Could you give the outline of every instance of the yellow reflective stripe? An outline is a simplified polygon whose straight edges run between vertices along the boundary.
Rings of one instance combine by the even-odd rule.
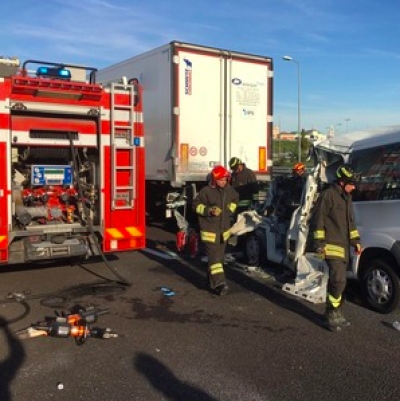
[[[328,256],[333,256],[343,258],[345,257],[345,251],[344,247],[339,246],[330,244],[326,244],[325,249],[325,255]]]
[[[196,213],[198,214],[203,215],[205,214],[206,206],[203,204],[199,204],[196,208]]]
[[[355,230],[350,231],[350,239],[355,239],[360,237],[359,233],[357,229],[353,229]]]
[[[315,231],[314,232],[314,239],[317,240],[324,240],[325,238],[325,230],[317,230]]]
[[[223,234],[223,237],[224,241],[228,239],[229,239],[230,235],[231,235],[229,229],[227,232],[226,230]]]
[[[216,234],[214,233],[203,231],[201,231],[201,240],[205,242],[210,242],[215,243],[216,241]]]
[[[125,227],[126,231],[130,234],[131,237],[139,237],[143,235],[143,234],[138,228],[134,227]]]
[[[210,266],[210,274],[213,275],[220,274],[224,273],[223,265],[221,263],[217,263]]]
[[[110,236],[116,239],[123,239],[124,237],[124,236],[118,229],[114,228],[109,228],[105,230],[108,232],[106,233],[110,234]]]
[[[251,204],[251,200],[241,200],[243,201],[239,201],[239,206],[250,206]]]
[[[237,204],[235,203],[229,203],[228,205],[228,209],[233,213],[234,213],[237,207]]]
[[[335,308],[339,307],[341,302],[341,298],[343,297],[339,296],[338,298],[334,298],[332,295],[328,294],[328,300],[331,305]]]

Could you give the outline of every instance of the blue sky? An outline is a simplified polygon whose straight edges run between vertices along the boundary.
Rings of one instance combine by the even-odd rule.
[[[274,122],[286,131],[297,130],[297,64],[282,60],[282,56],[289,55],[299,62],[301,90],[301,126],[305,129],[315,128],[325,133],[333,125],[337,134],[385,125],[400,124],[400,2],[395,0],[253,0],[248,2],[233,0],[166,0],[48,0],[44,1],[24,0],[3,0],[0,5],[0,55],[18,57],[22,60],[36,59],[86,65],[101,68],[175,40],[273,57],[275,70],[274,97]]]

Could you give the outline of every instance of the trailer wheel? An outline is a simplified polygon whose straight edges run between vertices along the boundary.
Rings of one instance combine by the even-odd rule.
[[[387,314],[393,311],[397,307],[400,297],[400,293],[399,278],[390,262],[382,259],[373,259],[370,263],[363,276],[362,283],[362,287],[365,300],[369,307],[375,311],[383,314]]]
[[[249,265],[254,266],[261,266],[265,260],[266,250],[266,245],[265,240],[262,232],[256,230],[256,231],[252,232],[246,236],[245,249],[244,248],[246,261]]]

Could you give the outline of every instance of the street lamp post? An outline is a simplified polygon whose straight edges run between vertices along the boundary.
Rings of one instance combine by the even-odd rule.
[[[301,162],[301,107],[300,86],[300,81],[301,83],[300,74],[300,63],[296,60],[291,57],[286,55],[287,56],[283,56],[283,60],[292,62],[296,64],[297,64],[298,85],[298,162]]]

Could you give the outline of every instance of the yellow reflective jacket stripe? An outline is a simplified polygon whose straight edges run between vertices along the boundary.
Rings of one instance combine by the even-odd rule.
[[[203,204],[199,204],[196,208],[196,213],[202,215],[204,215],[206,211],[206,206]]]
[[[251,200],[242,200],[240,201],[239,202],[239,207],[243,207],[250,206],[251,204]]]
[[[223,264],[221,263],[217,263],[210,266],[210,274],[213,275],[220,274],[224,273]]]
[[[202,241],[207,242],[215,243],[216,241],[216,233],[201,231],[200,236]]]
[[[230,213],[234,213],[237,207],[237,204],[235,203],[230,203],[227,205],[228,209],[232,212]]]
[[[355,230],[350,231],[350,239],[356,239],[360,238],[360,237],[359,233],[357,229],[353,229]]]
[[[317,240],[324,240],[325,238],[325,230],[317,230],[315,231],[314,232],[314,239]]]
[[[223,233],[223,237],[224,241],[228,240],[231,234],[230,235],[230,230],[228,230]]]
[[[328,294],[328,301],[334,308],[338,308],[340,305],[342,297],[340,296],[337,298],[333,297],[332,295]]]
[[[217,236],[216,233],[204,231],[201,231],[200,233],[200,237],[203,242],[207,242],[216,243]],[[227,230],[222,234],[224,241],[228,240],[231,235],[230,230]]]
[[[330,244],[326,244],[325,249],[325,253],[326,257],[331,256],[340,258],[344,258],[345,256],[345,248],[341,246]]]

